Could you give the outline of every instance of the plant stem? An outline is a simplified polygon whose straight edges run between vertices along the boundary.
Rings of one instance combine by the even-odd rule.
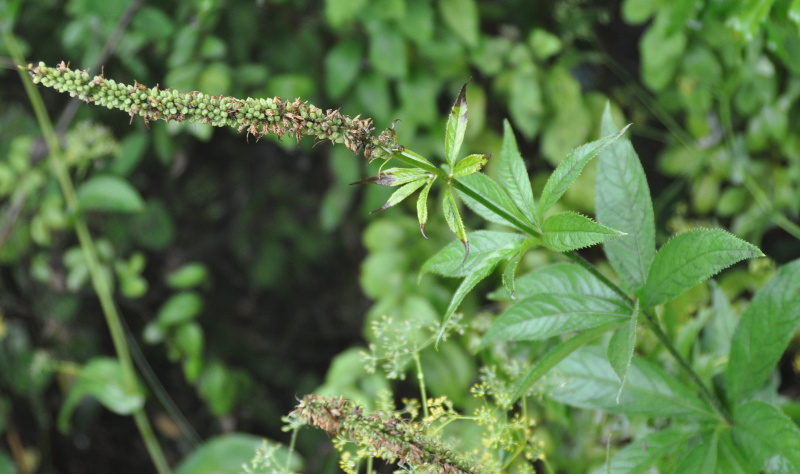
[[[20,75],[45,140],[48,144],[51,168],[61,188],[68,210],[74,213],[74,222],[75,230],[87,264],[95,292],[100,302],[118,359],[122,368],[126,389],[132,392],[139,390],[134,366],[119,314],[113,299],[111,286],[102,271],[95,245],[85,221],[80,214],[77,195],[66,166],[57,136],[40,96],[27,74],[20,70]],[[166,474],[171,472],[164,455],[143,408],[135,410],[132,414],[149,453],[159,473]],[[13,34],[9,31],[3,31],[3,38],[11,55],[17,63],[24,63],[24,58]]]
[[[421,395],[421,399],[423,411],[423,417],[426,418],[429,416],[429,413],[427,401],[427,395],[426,386],[424,378],[424,373],[422,369],[421,360],[417,351],[413,351],[413,356],[416,368],[417,373],[417,377],[419,384]]]

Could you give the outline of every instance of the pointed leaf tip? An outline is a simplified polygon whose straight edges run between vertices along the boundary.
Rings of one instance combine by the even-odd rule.
[[[421,224],[420,225],[420,230],[423,237],[427,240],[429,240],[429,239],[426,234],[424,230],[425,228],[425,224],[423,223]]]

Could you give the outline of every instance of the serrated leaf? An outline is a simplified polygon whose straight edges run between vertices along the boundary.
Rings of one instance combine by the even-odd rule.
[[[535,223],[535,202],[527,169],[517,146],[513,130],[508,120],[504,120],[504,133],[501,151],[496,161],[499,168],[500,182],[520,211],[529,221]]]
[[[625,304],[619,300],[619,296],[599,279],[583,267],[570,263],[559,263],[537,269],[517,278],[516,283],[516,295],[520,300],[540,293],[556,293],[586,295],[594,296]]]
[[[473,272],[482,265],[484,260],[497,251],[505,251],[510,255],[517,252],[525,237],[517,233],[481,230],[468,233],[470,245],[470,255],[464,261],[463,252],[463,245],[458,241],[451,242],[424,263],[420,271],[420,276],[430,272],[449,277],[463,277]]]
[[[573,212],[564,212],[550,216],[544,222],[542,228],[542,244],[551,251],[564,252],[579,249],[620,237],[623,233],[599,224],[589,218]]]
[[[571,332],[588,329],[612,322],[624,323],[629,317],[630,309],[616,302],[601,298],[584,295],[558,294],[541,293],[521,300],[504,311],[492,325],[482,339],[481,348],[500,341],[516,341],[539,340]]]
[[[706,430],[701,434],[688,453],[678,466],[675,472],[690,474],[700,474],[713,473],[717,472],[717,461],[718,445],[720,434],[720,429],[715,430]]]
[[[430,177],[431,173],[419,168],[393,168],[380,172],[376,175],[361,179],[349,184],[353,185],[360,184],[373,184],[385,186],[397,186],[421,179]]]
[[[458,178],[469,175],[481,170],[488,161],[491,155],[485,154],[472,154],[458,162],[453,170],[453,177]]]
[[[736,446],[740,449],[755,471],[767,473],[795,473],[800,472],[800,428],[778,408],[760,401],[750,401],[734,410],[734,420],[732,435]]]
[[[560,198],[565,193],[567,189],[577,178],[589,160],[595,156],[606,147],[612,143],[624,133],[630,125],[628,125],[620,131],[615,134],[604,137],[600,139],[581,146],[572,151],[557,167],[547,181],[544,188],[539,202],[538,217],[541,222],[544,215]]]
[[[77,190],[77,195],[81,209],[96,211],[129,212],[141,212],[144,208],[144,203],[138,191],[125,180],[115,176],[101,176],[93,177],[83,183]]]
[[[72,385],[59,413],[58,422],[59,431],[66,432],[69,428],[69,419],[82,398],[88,395],[93,397],[108,409],[120,415],[128,415],[140,410],[144,406],[145,396],[143,389],[138,383],[131,386],[126,380],[120,363],[117,359],[105,357],[95,357],[79,369],[76,379]]]
[[[549,397],[561,403],[580,408],[604,410],[613,413],[636,414],[649,416],[688,417],[698,421],[719,421],[717,416],[707,403],[697,397],[692,390],[664,371],[661,367],[642,358],[634,357],[629,370],[626,386],[618,402],[617,397],[620,381],[604,355],[602,348],[594,346],[584,346],[567,357],[552,370],[547,378],[542,379],[539,384],[539,389]]]
[[[611,322],[594,328],[583,331],[568,339],[560,342],[549,350],[545,355],[537,359],[533,365],[527,370],[525,374],[516,381],[514,385],[514,392],[511,398],[512,404],[528,391],[531,386],[535,383],[551,369],[570,354],[579,348],[585,345],[609,331],[615,329],[620,324],[617,322]]]
[[[419,188],[426,184],[427,180],[425,177],[419,178],[404,185],[395,191],[390,197],[384,205],[377,209],[370,212],[372,213],[379,212],[387,209],[401,202]]]
[[[593,474],[616,474],[645,473],[661,459],[675,454],[687,441],[691,437],[695,435],[693,431],[681,428],[669,428],[649,434],[633,441],[613,455],[605,465],[593,471]]]
[[[627,375],[633,355],[635,346],[637,321],[639,309],[638,300],[635,303],[628,322],[627,322],[613,334],[609,343],[607,351],[608,360],[619,379],[620,385],[617,397],[618,402],[624,388]]]
[[[634,291],[643,286],[655,254],[655,227],[653,209],[649,188],[644,172],[638,157],[627,137],[621,137],[600,152],[597,174],[596,195],[596,217],[598,222],[628,234],[620,238],[604,244],[604,249],[611,265],[626,285]],[[612,119],[608,102],[602,118],[601,134],[606,135],[616,133],[617,129]]]
[[[486,220],[508,226],[516,227],[521,230],[525,231],[524,226],[534,224],[522,215],[506,192],[494,180],[482,173],[476,173],[459,178],[458,182],[468,188],[472,192],[479,195],[484,199],[488,201],[491,207],[485,206],[468,193],[459,190],[459,195],[468,207]],[[514,219],[523,226],[517,225],[511,221]],[[511,220],[506,216],[510,216]]]
[[[423,236],[427,239],[424,229],[428,218],[428,213],[427,200],[435,178],[430,178],[425,186],[421,191],[417,203],[417,209],[418,221],[420,226],[420,230]]]
[[[446,125],[445,146],[445,152],[449,168],[453,169],[465,135],[467,123],[467,111],[466,92],[467,82],[462,86],[453,106]]]
[[[724,269],[744,259],[763,256],[758,248],[721,229],[695,229],[679,235],[667,242],[657,253],[650,268],[645,285],[639,290],[638,295],[645,309],[669,301],[701,282],[709,278]]]
[[[744,400],[765,383],[800,326],[800,260],[796,260],[781,267],[777,274],[758,291],[742,317],[734,333],[730,348],[729,361],[725,376],[729,399],[733,405]]]
[[[443,198],[443,207],[445,219],[450,229],[463,244],[465,249],[465,254],[463,260],[465,261],[469,254],[469,245],[465,228],[459,212],[455,197],[450,186],[448,186],[445,190]]]
[[[442,340],[446,332],[448,323],[464,298],[478,283],[492,273],[496,266],[510,254],[508,250],[497,250],[484,257],[479,265],[476,265],[471,273],[466,276],[454,294],[444,316],[440,330],[437,337],[437,343]]]

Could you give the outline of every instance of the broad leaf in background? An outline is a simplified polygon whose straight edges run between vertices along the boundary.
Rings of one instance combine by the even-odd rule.
[[[620,237],[623,233],[599,224],[591,219],[573,212],[563,212],[548,217],[542,226],[542,244],[550,250],[557,252],[565,252],[583,248]]]
[[[92,359],[80,369],[61,408],[58,419],[58,427],[60,431],[65,432],[69,431],[69,419],[75,409],[82,398],[87,395],[92,396],[108,409],[120,415],[129,415],[142,408],[145,402],[145,396],[143,388],[138,383],[131,387],[124,378],[120,362],[116,359],[104,357],[97,357]]]
[[[517,208],[505,190],[488,176],[482,173],[475,173],[461,178],[457,181],[491,203],[494,208],[487,207],[477,201],[466,193],[459,191],[459,195],[467,206],[486,220],[503,225],[515,227],[525,232],[524,224],[528,221]],[[512,219],[516,219],[517,223],[511,221],[507,216]]]
[[[583,145],[572,151],[558,166],[547,180],[540,199],[538,213],[538,221],[542,220],[545,213],[558,201],[568,188],[578,177],[587,163],[603,149],[612,143],[624,133],[630,124],[617,133]]]
[[[499,316],[487,332],[481,342],[482,348],[495,342],[508,341],[539,340],[558,335],[591,328],[613,322],[624,323],[630,316],[630,309],[623,304],[603,298],[585,295],[540,293],[522,300],[512,306]]]
[[[601,336],[607,332],[618,327],[620,323],[612,322],[594,328],[583,331],[568,339],[560,342],[549,350],[545,355],[537,359],[528,369],[514,384],[514,391],[511,397],[511,402],[514,402],[529,391],[530,387],[550,370],[570,354],[579,348],[584,346]]]
[[[793,420],[786,415],[778,408],[760,401],[751,401],[740,406],[734,410],[734,423],[732,433],[734,441],[750,463],[753,469],[767,473],[795,473],[800,472],[800,430]]]
[[[639,305],[637,299],[628,322],[626,323],[614,333],[609,343],[607,354],[608,360],[618,377],[620,382],[620,388],[617,397],[617,402],[624,388],[627,375],[633,355],[636,339],[636,333]]]
[[[238,474],[242,472],[242,465],[248,463],[259,450],[264,447],[265,440],[261,437],[243,433],[229,433],[208,439],[204,443],[182,460],[175,470],[174,474]],[[270,448],[274,448],[275,466],[288,467],[290,471],[281,471],[287,474],[304,469],[302,459],[295,453],[291,453],[287,447],[269,441]]]
[[[719,421],[717,416],[708,404],[696,396],[691,389],[667,373],[660,367],[646,360],[634,356],[628,375],[625,388],[618,403],[619,379],[607,360],[601,347],[593,346],[584,346],[571,354],[555,367],[546,378],[539,381],[538,388],[549,397],[561,403],[581,408],[606,410],[613,413],[636,414],[651,416],[691,417],[695,419],[709,421]]]
[[[589,271],[575,264],[569,263],[559,263],[537,269],[517,278],[516,283],[516,296],[521,299],[541,293],[556,293],[586,295],[594,296],[613,301],[619,301],[619,296]],[[492,296],[496,297],[500,295],[505,296],[505,292],[495,292]]]
[[[518,149],[513,130],[508,120],[504,120],[504,131],[502,149],[496,161],[499,168],[500,182],[518,208],[531,224],[536,224],[535,209],[535,202],[528,172],[522,157]]]
[[[604,249],[610,263],[627,287],[635,291],[644,285],[649,269],[655,255],[655,225],[653,209],[649,188],[644,172],[638,157],[627,137],[622,137],[600,152],[596,182],[596,218],[599,223],[628,234],[620,238],[604,243]],[[611,115],[610,106],[607,102],[602,120],[601,135],[615,134],[618,129],[614,124]]]
[[[605,465],[594,470],[592,474],[618,474],[645,473],[663,458],[672,455],[680,449],[694,433],[686,429],[678,428],[670,428],[651,433],[630,443],[613,455]]]
[[[515,252],[524,239],[524,236],[515,233],[483,230],[478,230],[468,234],[470,245],[470,253],[465,261],[463,254],[463,246],[457,241],[452,242],[443,248],[424,263],[420,271],[420,276],[430,272],[449,277],[463,277],[475,272],[478,267],[483,266],[483,261],[499,250],[508,250],[509,255]]]
[[[685,474],[702,474],[719,472],[717,470],[718,447],[720,435],[723,428],[719,427],[716,429],[704,431],[693,440],[693,444],[684,458],[677,467],[674,472]]]
[[[101,175],[93,177],[81,184],[77,191],[78,198],[81,209],[93,211],[132,212],[141,212],[144,208],[144,202],[137,190],[124,179],[109,175]]]
[[[462,87],[453,106],[446,125],[445,140],[445,152],[448,165],[452,171],[455,166],[456,160],[462,144],[466,130],[468,118],[468,114],[466,98],[466,92],[467,82]]]
[[[725,377],[729,400],[735,406],[748,398],[751,394],[765,383],[800,326],[800,259],[783,266],[772,279],[758,291],[739,322],[731,342],[729,360]]]
[[[744,259],[763,256],[762,252],[756,247],[721,229],[695,229],[676,236],[666,243],[657,253],[650,268],[645,285],[637,292],[644,308],[649,308],[669,301],[722,270]]]

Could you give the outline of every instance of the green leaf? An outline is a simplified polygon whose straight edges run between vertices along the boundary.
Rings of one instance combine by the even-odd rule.
[[[91,178],[83,183],[77,191],[80,209],[94,211],[131,212],[141,212],[144,208],[144,203],[137,190],[125,180],[116,176],[100,175]]]
[[[372,213],[379,212],[387,209],[397,204],[402,201],[418,189],[427,183],[427,178],[420,178],[404,185],[395,191],[390,197],[384,205],[370,212]]]
[[[504,120],[504,133],[501,151],[496,161],[499,169],[500,182],[518,208],[528,221],[535,223],[535,202],[528,172],[517,145],[513,130],[508,120]]]
[[[735,443],[755,470],[766,473],[793,473],[800,472],[800,428],[778,408],[760,401],[750,401],[734,410],[734,422],[732,434]]]
[[[459,178],[480,171],[492,155],[484,154],[473,154],[466,157],[456,164],[452,174],[454,178]]]
[[[607,357],[609,362],[620,381],[620,387],[617,396],[618,402],[624,388],[627,375],[633,356],[636,340],[636,331],[639,308],[637,299],[628,322],[626,323],[613,334],[609,343],[607,351]]]
[[[428,217],[428,211],[427,202],[430,191],[435,180],[435,177],[427,180],[427,183],[420,192],[417,203],[417,209],[418,221],[420,226],[420,230],[423,236],[427,239],[425,232],[425,227]]]
[[[655,254],[655,225],[652,202],[648,185],[644,172],[638,157],[627,137],[622,137],[600,152],[597,175],[596,194],[596,217],[598,222],[628,234],[620,238],[604,244],[604,249],[609,261],[626,286],[635,291],[643,286]],[[617,132],[611,116],[610,106],[607,102],[602,120],[601,134],[605,135]]]
[[[669,301],[701,282],[706,280],[720,271],[744,259],[763,256],[762,252],[756,247],[721,229],[695,229],[674,237],[657,252],[652,264],[645,284],[638,293],[644,308],[649,308]]]
[[[617,394],[619,387],[618,377],[604,356],[602,348],[594,346],[584,346],[566,358],[553,369],[548,377],[541,380],[539,389],[555,401],[580,408],[605,410],[612,413],[639,414],[649,416],[683,417],[687,416],[697,420],[719,421],[711,408],[694,394],[692,390],[664,371],[661,367],[642,358],[634,357],[628,375],[625,388],[617,403]]]
[[[730,26],[735,30],[743,34],[745,41],[752,41],[758,31],[767,18],[772,7],[774,0],[747,0],[739,3],[740,7],[738,14],[729,18],[726,24]]]
[[[645,473],[661,459],[668,456],[673,456],[688,440],[695,433],[684,428],[673,427],[651,433],[633,441],[613,455],[606,464],[595,470],[592,474],[618,474]]]
[[[545,107],[542,100],[542,88],[540,84],[540,75],[533,60],[516,67],[511,73],[509,97],[513,97],[509,105],[509,112],[515,126],[527,139],[532,140],[540,130],[545,112]]]
[[[516,301],[517,299],[515,294],[516,280],[516,271],[519,263],[528,248],[532,243],[524,244],[522,249],[514,254],[509,260],[502,274],[502,284],[508,291],[511,298]]]
[[[661,12],[644,34],[639,42],[641,61],[642,78],[647,85],[655,91],[660,91],[670,84],[681,61],[687,42],[686,34],[681,30],[669,32],[669,15]]]
[[[479,17],[477,4],[475,0],[439,0],[439,7],[444,22],[452,31],[458,37],[470,48],[477,46],[479,35]]]
[[[730,430],[726,430],[722,434],[719,440],[718,445],[717,472],[728,474],[750,474],[752,470],[742,450],[735,444]]]
[[[208,279],[208,269],[204,264],[200,263],[192,262],[183,265],[168,275],[166,281],[168,286],[175,289],[187,289],[195,287],[205,283]]]
[[[182,355],[189,358],[198,358],[202,356],[204,341],[204,335],[200,326],[195,322],[188,322],[177,327],[173,341],[175,345],[176,350]]]
[[[568,339],[560,342],[549,350],[545,355],[537,359],[533,365],[527,370],[525,374],[516,381],[514,385],[514,392],[511,398],[512,403],[516,401],[528,391],[530,387],[551,369],[570,354],[579,348],[585,345],[609,331],[614,329],[620,325],[616,322],[611,322],[594,328],[583,331]]]
[[[619,301],[619,296],[599,279],[587,270],[579,265],[568,263],[559,263],[537,269],[516,279],[516,294],[518,298],[523,299],[541,293],[559,293],[595,296],[613,301]]]
[[[336,30],[354,21],[360,12],[367,4],[367,0],[325,0],[325,5],[324,12],[329,24]]]
[[[80,369],[59,412],[58,427],[60,431],[65,432],[69,431],[69,420],[75,408],[82,398],[87,395],[92,396],[108,409],[120,415],[129,415],[143,408],[145,401],[144,389],[136,382],[132,387],[123,376],[124,372],[120,363],[117,359],[105,357],[97,357],[92,359]]]
[[[469,292],[482,280],[492,273],[492,272],[500,262],[508,257],[510,253],[508,250],[497,250],[484,257],[479,265],[476,265],[473,271],[466,276],[454,294],[444,316],[442,325],[437,337],[437,343],[442,340],[447,329],[448,323],[460,304]]]
[[[404,148],[398,152],[403,156],[411,160],[420,168],[428,170],[435,169],[435,166],[428,160],[424,157],[406,148]]]
[[[449,277],[464,277],[475,271],[478,267],[483,266],[484,260],[497,251],[504,250],[509,255],[515,253],[523,241],[525,237],[516,233],[482,230],[468,233],[470,245],[470,253],[465,261],[463,255],[463,245],[456,241],[450,243],[425,262],[420,271],[420,276],[430,272]]]
[[[502,313],[489,329],[481,341],[481,348],[497,342],[506,341],[540,340],[554,336],[595,327],[612,322],[624,323],[630,317],[630,309],[614,301],[586,295],[556,294],[541,293],[519,301]]]
[[[746,399],[765,383],[800,326],[800,267],[800,259],[782,266],[775,276],[758,291],[739,322],[732,339],[728,365],[725,378],[728,391],[728,399],[735,405]]]
[[[463,244],[465,249],[465,253],[463,260],[465,261],[469,255],[469,245],[465,228],[459,212],[455,197],[450,186],[448,186],[445,190],[443,198],[443,207],[445,219],[450,229]]]
[[[380,172],[376,175],[361,179],[351,183],[352,185],[359,184],[373,184],[385,186],[397,186],[421,179],[430,177],[430,173],[419,168],[393,168]]]
[[[720,429],[715,430],[707,430],[700,435],[698,440],[696,440],[688,453],[678,466],[675,472],[690,474],[698,474],[713,473],[717,472],[717,466],[718,448],[720,433]]]
[[[508,226],[512,226],[524,231],[524,224],[532,225],[532,222],[527,219],[519,212],[511,199],[503,188],[485,174],[481,173],[475,173],[458,179],[458,183],[468,188],[470,192],[477,194],[489,202],[492,207],[488,207],[479,202],[466,192],[459,190],[459,195],[468,207],[486,220]],[[514,219],[523,225],[517,225],[508,218]]]
[[[408,55],[405,40],[402,34],[394,24],[378,21],[368,21],[367,28],[370,37],[369,48],[369,60],[375,70],[388,77],[398,79],[404,79],[408,73]]]
[[[360,69],[361,64],[362,51],[361,42],[354,39],[348,39],[340,42],[328,51],[324,61],[326,79],[325,84],[327,93],[334,99],[340,98],[353,83],[357,76]]]
[[[449,167],[453,170],[465,135],[468,118],[468,114],[466,98],[466,91],[467,83],[464,82],[453,106],[446,125],[445,146],[445,153]]]
[[[558,252],[565,252],[586,247],[620,237],[623,233],[599,224],[589,218],[573,212],[563,212],[551,216],[546,219],[542,227],[542,244],[550,250]]]
[[[259,436],[242,433],[228,433],[213,437],[205,441],[182,460],[174,470],[174,474],[238,474],[242,472],[242,466],[249,463],[254,457],[258,451],[264,448],[265,440]],[[278,449],[273,453],[274,464],[282,467],[288,465],[290,470],[299,471],[303,469],[303,462],[296,452],[291,452],[288,448],[273,442],[268,443]]]
[[[162,305],[157,314],[156,321],[158,328],[165,330],[173,326],[192,320],[201,312],[203,305],[202,298],[197,294],[193,292],[182,292],[172,296]]]
[[[560,198],[565,193],[567,189],[577,178],[589,160],[620,137],[627,129],[631,125],[628,125],[619,132],[581,146],[572,151],[557,167],[547,181],[542,193],[539,204],[539,220],[541,221],[544,215]]]

